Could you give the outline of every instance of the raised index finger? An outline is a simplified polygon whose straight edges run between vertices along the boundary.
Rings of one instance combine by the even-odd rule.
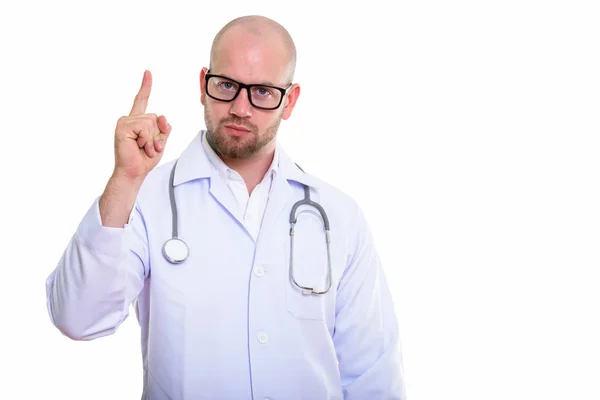
[[[131,116],[134,115],[145,114],[148,102],[149,97],[151,92],[152,80],[152,76],[149,70],[145,70],[143,77],[142,83],[138,93],[135,97],[133,105],[129,115]]]

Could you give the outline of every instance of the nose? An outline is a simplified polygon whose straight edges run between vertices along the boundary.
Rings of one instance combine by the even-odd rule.
[[[248,96],[248,92],[246,88],[242,88],[236,99],[231,102],[230,113],[242,118],[246,117],[250,117],[252,114],[252,106],[249,100]]]

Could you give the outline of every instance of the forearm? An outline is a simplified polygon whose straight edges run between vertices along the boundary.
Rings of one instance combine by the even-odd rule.
[[[143,180],[134,180],[123,177],[115,173],[110,178],[100,199],[99,204],[100,215],[103,226],[108,227],[123,228],[128,221],[136,201],[137,196]]]
[[[338,349],[345,359],[340,364],[340,372],[346,400],[373,399],[406,400],[401,344],[398,325],[392,299],[383,275],[379,273],[375,273],[370,276],[362,277],[365,282],[353,295],[355,299],[352,305],[349,303],[338,312],[339,327],[334,338]]]
[[[337,294],[336,309],[336,328],[333,339],[340,358],[340,375],[346,400],[375,399],[406,400],[399,328],[393,299],[371,234],[363,214],[359,212],[352,220],[350,232],[355,232],[348,248],[352,249],[345,273],[341,280]]]

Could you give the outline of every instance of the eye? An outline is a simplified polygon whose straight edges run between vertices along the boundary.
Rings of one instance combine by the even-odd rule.
[[[258,96],[264,97],[268,97],[273,95],[273,91],[269,88],[265,87],[256,87],[254,91]]]
[[[224,82],[220,82],[220,87],[225,90],[235,90],[235,86],[232,82],[222,81]]]

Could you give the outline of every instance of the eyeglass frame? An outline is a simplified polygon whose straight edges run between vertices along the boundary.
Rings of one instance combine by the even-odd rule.
[[[274,110],[278,109],[281,105],[284,98],[293,83],[290,83],[287,88],[283,88],[271,85],[263,84],[245,84],[226,76],[213,74],[208,70],[205,76],[206,94],[213,99],[224,102],[231,102],[235,100],[238,96],[240,94],[241,90],[245,88],[247,93],[249,102],[253,107],[264,110]],[[253,87],[265,87],[275,89],[281,92],[281,97],[276,107],[264,107],[256,106],[253,102],[251,98],[250,89]],[[225,79],[234,83],[238,84],[238,89],[235,95],[229,100],[225,100],[215,97],[209,93],[208,86],[209,88],[208,81],[212,77]]]

